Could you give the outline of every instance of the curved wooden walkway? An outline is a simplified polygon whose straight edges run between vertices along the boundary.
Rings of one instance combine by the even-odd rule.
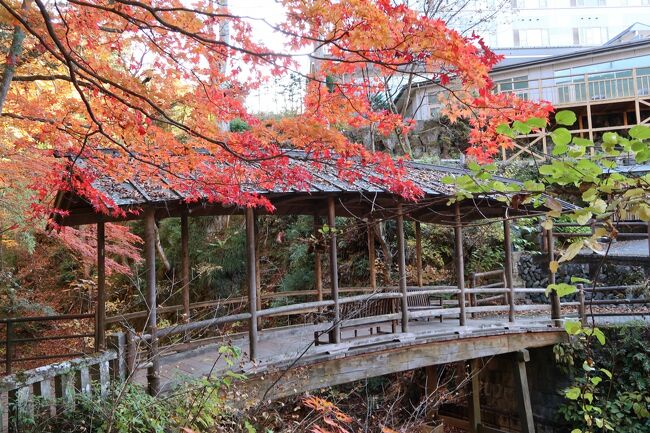
[[[516,320],[514,324],[501,317],[469,319],[465,326],[459,326],[457,320],[411,321],[409,333],[370,334],[368,327],[351,328],[343,331],[342,342],[338,344],[313,345],[314,332],[324,327],[317,325],[310,325],[264,331],[259,333],[257,362],[245,361],[233,367],[234,371],[248,375],[245,386],[251,399],[261,398],[272,399],[315,389],[417,368],[503,354],[531,348],[553,345],[564,340],[566,335],[562,329],[552,326],[548,316]],[[191,378],[221,376],[229,367],[218,352],[222,344],[213,343],[191,351],[161,355],[161,383],[163,391]],[[245,353],[248,344],[248,338],[244,336],[231,341]],[[136,382],[146,383],[146,371],[143,367],[136,372]],[[382,330],[390,330],[390,322],[381,325]],[[358,337],[353,337],[356,329]]]

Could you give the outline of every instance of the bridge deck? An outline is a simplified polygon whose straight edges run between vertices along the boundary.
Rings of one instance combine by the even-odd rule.
[[[532,317],[508,323],[507,318],[497,317],[469,319],[466,326],[459,326],[457,320],[449,319],[441,323],[436,318],[429,321],[411,321],[408,333],[391,333],[370,335],[368,326],[343,330],[341,344],[313,345],[314,331],[323,329],[322,325],[308,325],[289,328],[260,331],[257,363],[243,362],[234,369],[248,375],[257,391],[263,389],[263,382],[274,381],[285,371],[291,370],[292,374],[281,377],[285,383],[284,392],[281,387],[275,392],[277,396],[420,367],[506,353],[530,347],[544,346],[562,341],[563,333],[556,328],[551,327],[547,316]],[[194,378],[222,374],[228,367],[223,357],[219,356],[218,349],[222,344],[212,343],[189,352],[169,353],[161,357],[161,382],[164,390],[190,377]],[[232,340],[232,344],[245,351],[248,346],[248,337],[241,336]],[[298,386],[294,372],[305,366],[311,366],[308,374],[303,373]],[[136,381],[146,384],[146,369],[140,369],[136,375]],[[390,323],[382,323],[381,329],[388,332],[391,328]],[[408,353],[408,357],[402,359],[399,355]],[[356,329],[358,337],[353,337]]]

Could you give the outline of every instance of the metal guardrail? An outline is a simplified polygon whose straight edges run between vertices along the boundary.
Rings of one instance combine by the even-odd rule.
[[[24,338],[19,338],[15,334],[17,324],[75,320],[96,318],[94,313],[91,314],[80,314],[30,317],[10,318],[6,318],[0,319],[0,324],[4,324],[6,328],[5,339],[0,341],[0,345],[4,345],[5,349],[5,354],[4,359],[0,359],[0,362],[4,363],[5,369],[5,374],[12,374],[12,364],[16,362],[20,362],[71,357],[85,355],[81,352],[70,352],[35,356],[19,357],[15,357],[15,349],[17,345],[32,343],[43,341],[77,339],[82,338],[95,337],[95,333],[70,334],[66,334],[47,336],[40,336]]]

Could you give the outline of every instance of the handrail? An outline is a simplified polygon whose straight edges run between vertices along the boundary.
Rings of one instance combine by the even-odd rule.
[[[65,340],[82,338],[95,337],[95,333],[66,334],[51,336],[42,336],[26,338],[15,338],[14,333],[14,325],[22,323],[59,321],[70,320],[75,320],[95,318],[95,313],[87,313],[83,314],[74,314],[43,316],[0,318],[0,324],[5,324],[6,328],[5,333],[5,340],[0,340],[0,344],[5,345],[5,354],[4,358],[0,358],[0,362],[4,363],[5,367],[5,374],[12,374],[12,363],[18,361],[30,361],[48,359],[63,358],[83,354],[79,352],[74,352],[23,357],[18,357],[14,356],[14,345],[35,342],[57,340]]]

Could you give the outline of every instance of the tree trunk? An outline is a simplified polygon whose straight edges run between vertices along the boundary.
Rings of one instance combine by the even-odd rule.
[[[12,81],[15,74],[17,62],[22,52],[24,39],[25,39],[25,32],[21,25],[17,24],[14,28],[11,46],[7,55],[5,66],[0,87],[0,112],[1,114]],[[21,10],[24,14],[29,8],[32,0],[23,0]]]

